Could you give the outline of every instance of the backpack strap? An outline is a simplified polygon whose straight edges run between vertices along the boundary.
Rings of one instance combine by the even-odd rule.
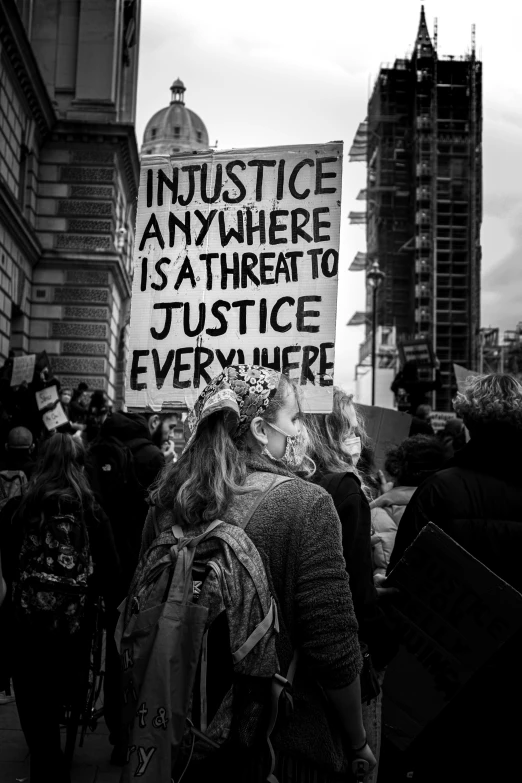
[[[264,472],[256,472],[249,475],[244,484],[245,488],[251,488],[252,491],[247,494],[236,495],[225,515],[225,520],[230,522],[244,530],[246,529],[256,511],[266,498],[269,493],[278,486],[287,481],[294,480],[294,477],[285,476]]]
[[[291,690],[298,662],[298,651],[295,649],[287,674],[286,679],[277,673],[272,677],[270,717],[266,733],[266,737],[271,759],[271,763],[270,770],[266,779],[267,783],[280,783],[274,773],[276,761],[275,752],[271,740],[271,736],[275,728],[278,716],[280,700],[284,693],[293,708],[293,699]]]
[[[154,531],[155,539],[159,536],[161,532],[157,519],[157,515],[156,506],[152,505],[149,511]]]

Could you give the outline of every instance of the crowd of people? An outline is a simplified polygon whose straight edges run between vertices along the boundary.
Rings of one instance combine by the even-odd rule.
[[[522,635],[516,634],[472,679],[405,753],[396,752],[382,732],[383,680],[401,642],[390,609],[397,597],[385,579],[426,524],[432,521],[501,578],[522,592],[518,559],[522,513],[521,456],[522,386],[507,374],[472,378],[454,400],[455,416],[438,435],[432,432],[425,400],[416,398],[411,436],[388,451],[383,473],[377,470],[363,420],[351,395],[335,387],[331,414],[306,414],[297,385],[271,368],[242,365],[227,368],[206,386],[186,420],[186,446],[179,459],[173,456],[172,433],[179,420],[173,412],[142,414],[111,411],[106,395],[60,388],[70,425],[65,430],[45,434],[5,414],[0,507],[0,704],[15,700],[31,757],[31,781],[70,782],[70,763],[59,743],[64,704],[81,705],[96,601],[103,597],[106,642],[104,714],[113,748],[111,760],[131,779],[155,768],[154,751],[138,744],[154,699],[162,705],[151,725],[165,728],[157,716],[182,717],[165,781],[222,780],[332,783],[354,779],[392,783],[412,778],[421,783],[516,777],[518,723],[509,709],[518,699],[517,661],[522,648]],[[149,645],[142,641],[158,621],[157,606],[168,606],[174,594],[183,596],[177,627],[167,611]],[[186,670],[188,634],[193,645],[197,627],[204,653]],[[180,623],[184,630],[179,662],[172,657]],[[270,681],[278,683],[279,708],[274,705]],[[184,617],[192,603],[207,614]],[[160,676],[161,667],[173,666],[167,681]],[[120,653],[130,672],[122,679]],[[183,687],[174,688],[175,677],[182,677]],[[133,659],[143,661],[136,675]],[[145,754],[133,763],[136,748]]]

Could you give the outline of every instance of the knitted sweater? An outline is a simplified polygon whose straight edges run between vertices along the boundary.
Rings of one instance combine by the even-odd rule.
[[[284,751],[304,758],[333,772],[346,772],[349,764],[343,745],[345,741],[336,716],[326,701],[321,687],[335,689],[349,685],[359,674],[362,663],[357,635],[358,630],[343,556],[340,525],[331,497],[323,489],[297,478],[276,487],[253,514],[247,532],[259,551],[264,563],[270,585],[278,604],[281,631],[276,643],[282,672],[286,674],[295,649],[299,650],[299,660],[294,685],[294,713],[283,721],[274,744]],[[258,470],[288,475],[284,468],[262,457],[249,455],[247,464],[250,471]],[[155,537],[150,517],[144,529],[142,553]],[[233,502],[236,511],[241,496]]]

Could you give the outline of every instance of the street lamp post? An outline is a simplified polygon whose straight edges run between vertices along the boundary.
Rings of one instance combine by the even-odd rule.
[[[367,273],[367,280],[372,288],[372,354],[371,358],[372,362],[372,381],[371,404],[375,406],[376,361],[376,344],[377,322],[377,293],[379,288],[382,283],[385,276],[384,272],[380,269],[378,261],[375,259]]]

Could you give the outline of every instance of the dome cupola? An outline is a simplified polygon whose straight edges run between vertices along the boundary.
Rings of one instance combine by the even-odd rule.
[[[209,145],[208,133],[204,123],[196,113],[186,107],[185,102],[186,87],[178,77],[171,86],[171,99],[170,104],[153,115],[147,124],[144,134],[141,154],[169,154],[187,152],[202,149],[208,149]]]

